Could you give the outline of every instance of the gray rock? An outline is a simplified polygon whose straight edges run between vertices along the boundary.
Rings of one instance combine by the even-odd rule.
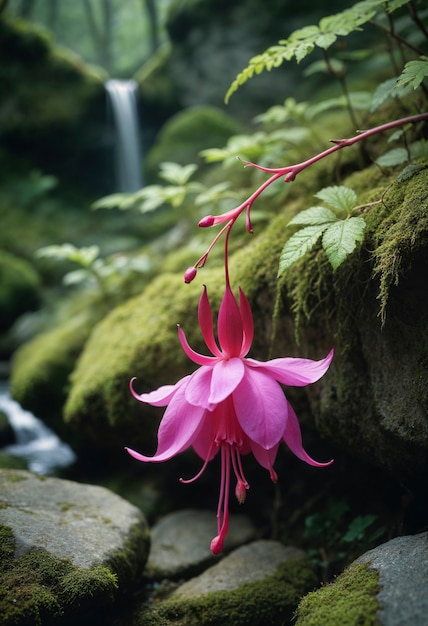
[[[426,626],[428,620],[428,531],[414,536],[405,536],[396,538],[362,555],[356,562],[368,563],[370,568],[376,570],[379,574],[380,589],[378,599],[380,607],[378,617],[382,626],[401,626],[405,625],[418,626]]]
[[[213,511],[187,509],[168,514],[153,526],[151,534],[151,547],[146,572],[151,578],[160,579],[167,578],[175,580],[179,578],[193,576],[200,572],[218,559],[210,551],[210,542],[216,534],[216,517]],[[226,553],[237,547],[254,539],[256,531],[250,519],[243,515],[230,515],[229,531],[225,546]]]
[[[77,567],[88,569],[98,565],[105,565],[119,575],[119,580],[131,581],[142,570],[147,558],[149,533],[146,521],[141,511],[120,497],[102,487],[78,483],[57,478],[44,477],[22,470],[0,470],[0,524],[11,528],[15,539],[15,557],[19,558],[34,548],[41,548],[58,558],[67,558]]]
[[[139,626],[152,626],[157,623],[166,626],[202,626],[226,624],[238,624],[242,626],[271,626],[291,623],[292,617],[301,597],[316,586],[316,579],[309,562],[303,551],[292,547],[286,547],[278,542],[269,540],[259,540],[238,548],[200,575],[186,582],[177,588],[165,599],[158,598],[142,607],[138,622]]]
[[[305,557],[305,553],[299,549],[282,545],[278,542],[270,540],[259,540],[237,549],[199,576],[188,581],[174,591],[173,596],[184,596],[188,598],[220,591],[231,591],[246,584],[261,580],[273,574],[279,566],[289,561]]]

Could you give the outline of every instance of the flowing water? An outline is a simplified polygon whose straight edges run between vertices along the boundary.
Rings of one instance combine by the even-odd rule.
[[[132,192],[142,188],[142,180],[141,167],[142,161],[137,101],[138,91],[137,83],[133,79],[127,80],[109,79],[106,83],[106,89],[108,96],[115,128],[116,142],[116,157],[117,191],[124,192]]]
[[[71,465],[76,459],[75,454],[68,445],[61,441],[59,437],[39,419],[30,412],[25,410],[10,397],[7,383],[0,382],[0,409],[6,414],[15,434],[16,443],[4,447],[2,451],[24,458],[28,464],[28,469],[36,473],[46,475],[53,474],[59,469]]]

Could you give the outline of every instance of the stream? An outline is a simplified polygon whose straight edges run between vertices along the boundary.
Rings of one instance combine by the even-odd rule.
[[[29,470],[39,474],[52,475],[59,469],[67,467],[73,463],[76,459],[75,455],[71,448],[65,443],[49,428],[39,419],[30,412],[25,410],[15,401],[10,396],[8,384],[4,381],[0,381],[0,410],[5,413],[14,432],[16,443],[4,447],[1,451],[24,458],[27,462]]]

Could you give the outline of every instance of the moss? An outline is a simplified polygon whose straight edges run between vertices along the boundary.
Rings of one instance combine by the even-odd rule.
[[[377,617],[378,605],[377,596],[379,589],[378,573],[369,569],[366,564],[353,564],[332,583],[304,597],[299,606],[297,612],[296,626],[348,626],[374,626],[380,623]]]
[[[0,326],[4,329],[9,328],[16,319],[22,314],[27,311],[35,309],[39,303],[40,283],[39,275],[27,261],[6,252],[0,250]]]
[[[21,457],[16,456],[2,451],[0,451],[0,468],[11,469],[27,469],[28,467],[26,460]]]
[[[102,618],[105,610],[113,604],[117,590],[116,576],[106,567],[97,566],[89,570],[75,567],[68,559],[57,558],[42,549],[34,549],[17,559],[14,558],[15,546],[12,529],[0,524],[0,612],[4,626],[16,626],[29,624],[40,625],[57,623],[59,617],[64,624],[75,623],[76,618],[83,624],[91,623],[95,616]]]
[[[25,408],[30,410],[35,414],[43,417],[50,421],[60,414],[67,392],[68,378],[83,347],[90,333],[93,322],[84,314],[70,319],[52,329],[39,334],[33,339],[24,344],[15,352],[12,364],[11,385],[11,391],[14,398]],[[55,427],[61,426],[55,422]]]
[[[226,623],[231,626],[266,626],[289,623],[301,596],[316,584],[316,580],[306,560],[301,559],[280,566],[274,575],[268,577],[262,581],[245,584],[235,590],[216,592],[195,598],[171,598],[150,609],[143,609],[137,622],[138,626],[166,626],[170,624],[180,624],[180,626],[221,626]]]
[[[350,337],[350,326],[365,303],[368,283],[378,284],[379,314],[384,322],[387,311],[387,304],[390,291],[408,271],[419,249],[424,249],[428,242],[428,221],[427,212],[428,202],[426,187],[428,174],[426,169],[421,169],[410,179],[401,182],[397,181],[397,171],[387,176],[373,165],[344,179],[343,184],[355,190],[366,222],[365,239],[337,270],[333,271],[320,245],[289,269],[280,282],[284,297],[288,300],[295,317],[297,331],[304,326],[310,324],[322,329],[334,329],[336,334],[349,349],[353,345],[355,338]]]

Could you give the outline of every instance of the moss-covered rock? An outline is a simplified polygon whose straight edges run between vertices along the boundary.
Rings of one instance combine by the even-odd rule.
[[[91,184],[87,173],[90,168],[93,186],[97,177],[94,167],[94,144],[105,126],[105,112],[104,75],[84,64],[76,55],[56,47],[45,31],[21,20],[13,19],[2,13],[0,17],[0,56],[7,60],[0,67],[0,81],[3,87],[0,96],[0,129],[3,149],[13,156],[30,160],[41,169],[81,184]]]
[[[171,624],[182,626],[219,626],[226,623],[231,626],[273,626],[291,623],[293,613],[301,597],[316,585],[316,579],[310,567],[309,562],[300,551],[267,541],[260,541],[240,548],[206,571],[198,578],[194,578],[176,589],[168,599],[144,606],[135,622],[139,626],[167,626]],[[270,562],[265,561],[269,554],[268,549],[276,552],[270,554]]]
[[[377,598],[377,594],[379,590],[379,573],[369,569],[369,565],[356,563],[351,566],[332,583],[304,597],[297,610],[296,626],[349,626],[375,626],[380,623],[377,616],[379,605]]]
[[[0,500],[0,611],[2,624],[14,626],[81,623],[85,624],[98,623],[109,624],[113,622],[115,606],[126,598],[140,583],[149,548],[149,531],[144,515],[133,505],[102,487],[36,475],[30,472],[13,470],[0,470],[1,495]]]
[[[4,411],[0,408],[0,449],[10,444],[15,442],[14,432],[11,426],[7,416]]]
[[[23,259],[15,256],[4,251],[0,251],[0,332],[5,332],[19,316],[28,311],[33,310],[37,307],[40,301],[40,279],[38,274],[30,264],[30,263]]]
[[[58,558],[41,549],[35,549],[17,559],[13,559],[14,543],[12,530],[6,526],[0,525],[0,550],[2,567],[0,573],[0,610],[4,626],[24,626],[32,624],[41,626],[45,624],[73,624],[77,620],[83,624],[90,624],[96,619],[107,620],[108,612],[112,607],[117,590],[117,578],[107,567],[97,566],[89,570],[74,567],[68,559]]]
[[[59,435],[64,433],[64,424],[61,418],[62,409],[69,390],[69,377],[92,329],[93,321],[89,315],[81,314],[73,317],[49,330],[36,335],[33,339],[25,343],[14,352],[10,384],[12,397],[23,407],[49,423]]]
[[[305,196],[273,220],[267,229],[231,257],[232,279],[243,287],[252,305],[256,328],[252,354],[263,359],[268,357],[272,340],[272,356],[299,355],[321,359],[334,344],[336,353],[332,368],[320,383],[305,389],[324,436],[349,452],[400,475],[409,477],[426,471],[426,409],[425,358],[427,337],[422,275],[427,253],[428,234],[426,184],[428,170],[422,167],[414,176],[398,182],[395,174],[387,177],[374,166],[350,177],[344,183],[354,188],[362,205],[368,207],[364,213],[367,224],[364,242],[334,273],[320,247],[292,267],[278,287],[276,278],[279,254],[288,232],[289,211],[312,206],[313,194]],[[137,388],[143,391],[176,381],[191,368],[176,338],[175,324],[180,323],[188,333],[190,343],[197,348],[201,346],[196,320],[196,307],[200,291],[199,278],[191,285],[183,286],[181,276],[163,275],[153,281],[142,295],[117,309],[96,328],[73,375],[73,382],[66,409],[66,418],[94,436],[103,429],[104,437],[113,428],[132,438],[136,445],[145,442],[145,449],[150,446],[145,415],[152,415],[150,408],[135,408],[127,388],[129,378],[134,375],[138,377]],[[214,310],[218,309],[223,287],[221,271],[206,268],[203,280],[207,283]],[[380,199],[388,187],[382,203],[370,204]],[[387,312],[382,326],[381,312]],[[394,380],[393,390],[387,380]]]

